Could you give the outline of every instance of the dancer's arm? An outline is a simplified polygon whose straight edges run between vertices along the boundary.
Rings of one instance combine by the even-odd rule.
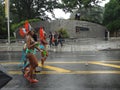
[[[35,47],[38,51],[43,52],[43,50],[42,50],[38,47],[37,46]]]
[[[28,49],[30,49],[34,47],[37,43],[38,42],[36,42],[32,44],[31,45],[31,40],[30,35],[27,39],[27,41],[26,41]]]

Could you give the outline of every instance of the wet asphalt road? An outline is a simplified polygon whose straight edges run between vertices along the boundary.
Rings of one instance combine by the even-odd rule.
[[[38,83],[32,84],[25,80],[21,72],[20,60],[21,56],[21,52],[0,52],[0,64],[2,64],[8,71],[12,76],[13,78],[13,80],[12,80],[3,88],[0,90],[120,90],[120,51],[118,50],[112,50],[108,51],[91,51],[71,52],[49,52],[49,56],[46,62],[44,67],[40,67],[38,68],[42,71],[41,72],[36,74],[36,78],[40,81]],[[40,55],[38,52],[37,55],[38,59],[40,59]]]

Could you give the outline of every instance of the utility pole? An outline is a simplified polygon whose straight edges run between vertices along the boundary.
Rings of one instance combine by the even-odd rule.
[[[7,19],[7,23],[8,35],[8,44],[10,44],[10,15],[9,10],[10,12],[9,7],[9,0],[5,0],[5,14]]]

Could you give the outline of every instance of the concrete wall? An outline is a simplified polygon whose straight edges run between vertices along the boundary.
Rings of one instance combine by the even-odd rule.
[[[31,23],[31,26],[34,28],[38,28],[38,30],[40,26],[44,26],[45,27],[45,31],[48,33],[50,31],[55,31],[60,29],[61,28],[65,29],[65,31],[66,29],[70,37],[81,38],[103,38],[105,35],[105,30],[106,28],[101,25],[93,23],[92,23],[85,21],[71,20],[55,20],[50,22],[42,21],[34,23]],[[89,29],[90,30],[86,31],[83,30],[78,33],[76,33],[76,26],[80,27],[84,27]],[[17,37],[19,37],[18,30],[16,31],[17,33]]]
[[[73,37],[82,38],[80,37],[85,38],[92,38],[96,37],[101,38],[102,36],[102,39],[105,35],[103,34],[105,34],[105,30],[106,28],[98,24],[88,22],[84,21],[70,20],[60,20],[58,21],[52,21],[51,24],[51,30],[54,30],[52,31],[57,30],[59,30],[57,29],[63,28],[67,30],[70,36],[71,37]],[[81,31],[78,33],[76,33],[76,26],[89,28],[89,31]]]

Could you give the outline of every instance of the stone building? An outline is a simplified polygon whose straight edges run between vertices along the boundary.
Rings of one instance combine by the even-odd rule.
[[[49,31],[53,31],[53,32],[58,30],[62,28],[66,30],[68,33],[70,37],[75,38],[103,38],[105,37],[105,33],[106,27],[105,27],[101,25],[85,21],[71,20],[54,20],[50,22],[45,21],[35,22],[36,23],[31,23],[31,26],[37,30],[39,30],[39,27],[42,26],[44,27],[46,32],[48,33]],[[20,37],[18,31],[19,30],[16,30],[17,38],[18,38]]]

